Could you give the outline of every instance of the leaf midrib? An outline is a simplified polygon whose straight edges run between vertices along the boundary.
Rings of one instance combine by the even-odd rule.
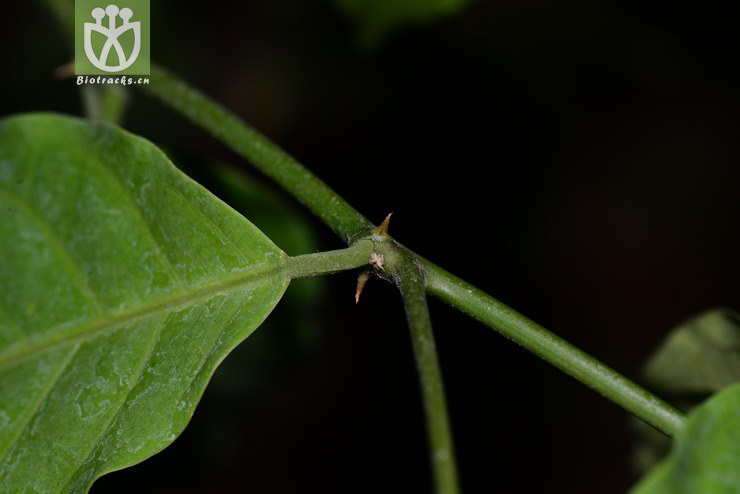
[[[287,286],[290,277],[286,268],[286,256],[275,253],[275,262],[266,262],[235,273],[228,273],[218,277],[152,298],[122,310],[105,312],[92,319],[72,325],[61,325],[50,329],[46,336],[33,340],[26,340],[24,345],[11,348],[0,353],[0,371],[13,366],[28,359],[58,348],[97,336],[120,327],[166,313],[174,312],[190,307],[196,303],[223,294],[240,290],[255,284],[268,275],[280,276],[280,283]]]

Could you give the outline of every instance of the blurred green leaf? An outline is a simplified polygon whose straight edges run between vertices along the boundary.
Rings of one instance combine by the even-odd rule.
[[[644,374],[647,383],[666,396],[679,398],[711,394],[740,381],[740,315],[728,309],[716,309],[700,315],[674,329],[647,363]]]
[[[688,411],[712,394],[740,381],[740,316],[730,309],[722,308],[705,312],[680,325],[671,331],[647,363],[643,372],[644,381],[665,399],[684,411]],[[654,467],[670,451],[671,441],[661,433],[636,419],[633,425],[637,437],[632,454],[632,464],[636,472],[641,474]]]
[[[175,168],[157,147],[110,124],[87,122],[60,115],[15,116],[0,123],[0,406],[0,492],[84,492],[101,474],[137,463],[169,445],[187,425],[211,375],[226,355],[265,319],[290,283],[283,267],[286,255],[253,225]]]
[[[735,384],[711,398],[692,412],[689,417],[686,426],[681,431],[669,456],[633,489],[632,494],[737,494],[740,490],[740,384]]]
[[[354,20],[359,26],[362,41],[370,45],[377,43],[390,32],[401,27],[424,24],[454,14],[469,4],[474,0],[333,0],[339,9]]]

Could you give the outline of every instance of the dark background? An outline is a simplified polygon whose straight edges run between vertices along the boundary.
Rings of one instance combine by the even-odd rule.
[[[354,25],[328,1],[252,0],[209,3],[152,1],[152,58],[183,76],[275,140],[376,223],[393,210],[392,235],[407,246],[481,288],[635,380],[643,362],[671,327],[703,310],[721,305],[740,308],[738,241],[740,160],[738,99],[740,2],[681,3],[662,1],[478,1],[451,18],[398,31],[373,49],[358,44]],[[353,300],[356,273],[344,273],[320,283],[301,281],[298,290],[324,292],[321,302],[299,319],[315,336],[308,344],[291,345],[291,327],[275,324],[262,328],[235,352],[216,375],[189,427],[173,446],[139,466],[101,478],[92,492],[207,493],[431,492],[423,420],[410,344],[399,297],[391,285],[372,279],[357,307]],[[464,492],[621,493],[636,481],[628,463],[632,439],[627,413],[495,333],[433,300],[431,306],[455,436]],[[10,26],[0,33],[5,65],[0,114],[42,110],[80,114],[79,90],[72,81],[55,81],[50,72],[70,58],[65,39],[40,1],[5,13]],[[219,144],[139,92],[132,92],[124,127],[164,146],[192,168],[218,160],[250,168]],[[311,218],[322,250],[342,246],[327,229]],[[286,307],[278,307],[274,319],[288,318]]]

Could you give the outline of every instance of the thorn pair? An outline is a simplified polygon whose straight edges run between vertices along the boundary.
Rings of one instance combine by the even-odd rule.
[[[371,275],[371,271],[368,270],[361,273],[358,278],[355,296],[355,302],[358,303],[362,292]],[[369,264],[381,270],[384,270],[384,259],[383,255],[373,251],[368,261]],[[386,217],[379,227],[373,233],[378,236],[386,235],[388,230],[391,217],[393,213],[391,212]]]

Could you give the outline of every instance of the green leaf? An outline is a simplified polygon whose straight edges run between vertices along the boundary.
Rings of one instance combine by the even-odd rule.
[[[644,374],[647,383],[667,396],[682,398],[712,394],[740,380],[740,315],[730,309],[716,309],[700,315],[674,329],[651,358],[645,368]]]
[[[82,492],[101,474],[135,464],[167,446],[183,431],[217,364],[264,320],[289,285],[285,254],[244,218],[178,171],[154,145],[108,124],[92,123],[55,115],[25,115],[0,122],[0,379],[0,492]]]
[[[711,398],[691,413],[686,425],[677,437],[674,449],[668,457],[655,469],[633,490],[633,494],[735,494],[740,492],[740,384],[736,384]]]
[[[213,408],[219,408],[217,422],[225,441],[239,441],[231,432],[231,422],[239,419],[229,415],[229,406],[237,399],[259,398],[259,392],[268,392],[285,373],[286,367],[290,368],[316,350],[324,329],[320,322],[321,303],[326,294],[326,278],[316,277],[291,282],[278,307],[263,324],[258,338],[250,339],[249,345],[240,345],[220,367],[209,385],[209,395]],[[207,189],[245,216],[287,254],[292,255],[319,251],[321,247],[310,219],[305,211],[291,203],[291,199],[271,184],[231,166],[221,163],[207,163],[176,159],[178,166]],[[207,430],[203,430],[203,441],[213,441],[213,425]],[[217,462],[218,458],[211,454],[208,460]]]
[[[361,33],[361,39],[366,43],[371,45],[376,43],[391,31],[406,25],[418,25],[433,21],[453,14],[472,2],[472,0],[334,0],[337,7],[354,20],[359,25]]]
[[[197,180],[238,211],[246,216],[277,245],[287,254],[292,255],[319,251],[321,246],[309,218],[303,210],[294,206],[289,197],[269,184],[262,182],[235,168],[217,164],[206,168],[211,174],[210,180]],[[316,348],[317,339],[322,333],[322,328],[317,324],[321,302],[326,293],[326,279],[319,277],[297,281],[292,282],[281,303],[281,311],[272,315],[268,323],[282,329],[271,333],[273,347],[260,358],[278,359],[282,357],[293,361],[305,352]],[[268,339],[262,334],[263,342]]]
[[[709,396],[740,380],[740,316],[730,309],[722,308],[705,312],[681,324],[672,330],[647,362],[643,371],[643,379],[649,387],[655,390],[664,398],[684,411],[690,410]],[[636,440],[632,456],[632,462],[635,470],[642,473],[654,467],[670,450],[671,443],[667,437],[643,423],[635,421]]]
[[[237,211],[249,216],[250,220],[286,253],[292,256],[319,250],[319,242],[309,219],[304,210],[294,207],[289,197],[269,184],[264,183],[237,169],[221,164],[217,164],[207,167],[210,176],[203,176],[204,181],[198,181],[215,193]]]

